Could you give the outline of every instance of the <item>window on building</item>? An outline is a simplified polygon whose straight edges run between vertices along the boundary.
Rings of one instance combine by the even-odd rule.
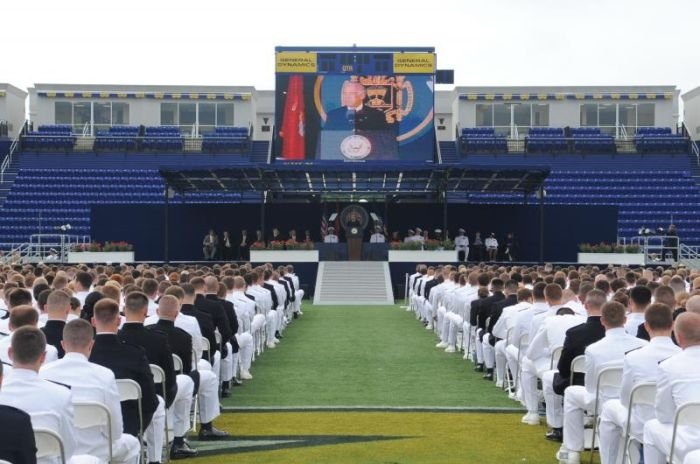
[[[476,123],[476,127],[493,127],[493,110],[492,105],[488,104],[476,104],[476,117],[475,119]]]
[[[91,102],[77,102],[73,104],[73,125],[75,131],[82,132],[85,125],[91,123]]]
[[[513,104],[513,120],[515,125],[519,127],[531,127],[531,104]]]
[[[637,126],[642,127],[655,126],[655,103],[641,103],[637,105]]]
[[[161,112],[160,125],[178,125],[178,103],[161,103]]]
[[[199,127],[199,133],[209,132],[213,132],[216,124],[216,103],[198,103]]]
[[[510,126],[511,122],[510,105],[508,104],[493,104],[494,122],[493,126],[497,127],[502,126]]]
[[[234,103],[217,103],[217,115],[216,126],[234,126]]]
[[[71,102],[59,101],[55,101],[55,124],[72,125],[72,106]]]
[[[580,110],[580,126],[585,127],[598,126],[598,105],[594,103],[590,104],[585,104],[581,105]]]
[[[112,125],[129,125],[129,104],[121,102],[112,102]]]
[[[94,123],[96,131],[107,130],[111,124],[111,113],[112,107],[111,102],[94,102],[93,108],[94,112]]]
[[[616,126],[616,104],[598,104],[598,112],[599,126],[604,127]]]
[[[549,127],[549,104],[532,104],[532,127]]]
[[[624,104],[622,103],[618,105],[618,120],[620,125],[626,128],[632,128],[636,127],[637,123],[637,106],[634,104]]]

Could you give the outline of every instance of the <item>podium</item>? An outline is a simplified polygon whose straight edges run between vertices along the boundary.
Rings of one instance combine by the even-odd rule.
[[[356,236],[347,238],[348,256],[348,261],[358,261],[362,260],[362,249],[363,243],[362,236]]]

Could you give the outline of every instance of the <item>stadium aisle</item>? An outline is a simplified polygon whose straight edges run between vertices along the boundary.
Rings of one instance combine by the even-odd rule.
[[[286,331],[278,348],[266,351],[255,363],[252,373],[255,379],[236,389],[224,403],[226,412],[216,424],[230,432],[234,438],[223,442],[193,442],[202,457],[187,462],[322,463],[495,463],[552,462],[557,446],[543,439],[545,428],[520,425],[521,410],[490,382],[483,380],[459,354],[447,354],[435,348],[434,336],[405,311],[396,306],[383,307],[317,306],[305,305],[303,319],[296,320]]]

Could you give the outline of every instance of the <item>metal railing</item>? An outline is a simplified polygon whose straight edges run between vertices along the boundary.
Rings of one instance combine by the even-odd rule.
[[[631,237],[628,245],[635,245],[639,246],[641,251],[644,255],[645,264],[653,264],[674,263],[679,260],[679,252],[682,245],[679,245],[679,240],[678,236],[659,235],[646,235]]]
[[[4,263],[20,264],[46,262],[67,262],[68,253],[78,246],[87,244],[91,242],[90,236],[80,235],[56,234],[35,234],[30,236],[29,242],[18,244],[3,244],[12,246],[7,252],[0,243],[0,261]]]
[[[5,181],[5,174],[11,165],[14,154],[19,149],[20,145],[21,138],[26,132],[28,127],[29,121],[25,120],[23,124],[21,129],[18,134],[13,140],[10,146],[8,153],[5,157],[0,165],[0,184],[3,184]]]

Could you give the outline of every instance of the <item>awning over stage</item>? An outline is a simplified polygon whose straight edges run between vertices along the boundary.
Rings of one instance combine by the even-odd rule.
[[[386,195],[412,196],[443,192],[509,192],[529,194],[539,190],[550,171],[548,167],[474,167],[466,165],[435,165],[413,164],[403,165],[378,163],[312,164],[251,165],[232,167],[218,167],[191,169],[161,169],[160,173],[167,185],[179,193],[223,191],[230,192],[265,192],[299,197],[303,195],[336,195],[361,194],[369,196]]]

